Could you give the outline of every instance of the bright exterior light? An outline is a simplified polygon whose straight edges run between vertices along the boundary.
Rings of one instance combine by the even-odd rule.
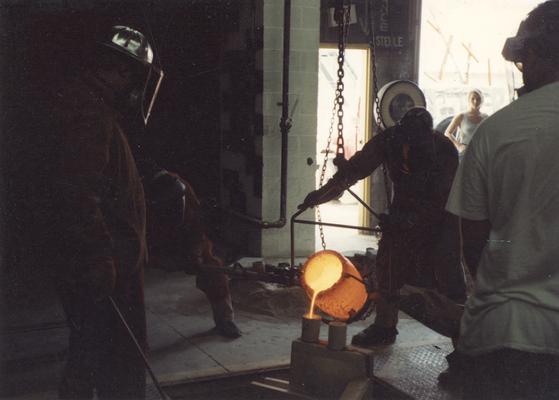
[[[501,53],[506,39],[515,35],[521,20],[526,17],[527,13],[544,0],[422,0],[422,15],[419,70],[419,85],[426,95],[427,107],[433,116],[436,125],[444,120],[468,109],[468,93],[474,88],[482,91],[484,97],[481,112],[491,115],[511,102],[516,96],[514,89],[523,86],[522,77],[513,63],[505,61]]]

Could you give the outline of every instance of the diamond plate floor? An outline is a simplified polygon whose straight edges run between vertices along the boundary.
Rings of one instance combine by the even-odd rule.
[[[445,356],[452,351],[452,346],[449,342],[439,344],[430,344],[418,346],[402,347],[379,352],[375,359],[375,376],[384,382],[415,399],[443,400],[460,399],[458,395],[450,393],[439,387],[437,379],[440,372],[444,371],[447,367]]]

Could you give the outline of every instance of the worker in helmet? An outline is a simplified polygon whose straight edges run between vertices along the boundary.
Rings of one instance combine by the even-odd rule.
[[[56,86],[49,97],[48,108],[49,135],[53,138],[48,168],[50,173],[45,182],[41,225],[50,251],[44,261],[52,268],[62,304],[69,321],[70,333],[67,362],[59,389],[59,397],[64,399],[93,398],[95,392],[99,399],[140,399],[145,397],[145,367],[141,356],[111,302],[116,303],[141,347],[146,350],[146,325],[143,286],[143,269],[147,258],[145,201],[142,183],[123,126],[123,121],[136,119],[147,124],[163,74],[154,64],[152,48],[142,33],[127,26],[114,26],[84,46],[81,66]],[[155,89],[148,94],[147,88]]]
[[[210,270],[212,266],[222,266],[222,261],[213,254],[213,243],[208,236],[205,220],[205,210],[191,185],[183,178],[158,166],[153,160],[146,155],[140,142],[133,146],[145,190],[147,209],[149,260],[149,266],[169,271],[183,271],[189,274],[196,274],[196,287],[203,291],[211,305],[216,333],[222,336],[233,339],[241,336],[241,332],[234,322],[234,314],[228,278],[226,274]]]
[[[425,287],[433,287],[454,301],[464,301],[465,291],[463,275],[460,271],[460,253],[457,220],[452,218],[444,209],[454,174],[458,164],[457,151],[449,140],[433,131],[433,121],[429,112],[423,107],[413,107],[406,112],[396,125],[380,132],[364,145],[363,149],[345,162],[334,176],[323,187],[308,194],[301,207],[311,207],[334,199],[358,180],[367,177],[378,167],[385,164],[393,184],[393,196],[387,213],[380,215],[379,225],[382,231],[376,262],[377,277],[380,297],[376,296],[376,315],[374,323],[352,338],[353,345],[367,346],[388,345],[394,342],[398,333],[396,328],[398,320],[398,293],[404,284]]]

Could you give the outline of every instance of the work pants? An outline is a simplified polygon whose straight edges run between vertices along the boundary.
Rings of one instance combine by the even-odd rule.
[[[68,356],[63,378],[59,388],[59,398],[64,399],[91,399],[95,388],[98,399],[145,399],[145,366],[143,360],[125,327],[108,299],[97,302],[81,298],[79,294],[62,287],[60,287],[60,297],[69,322],[70,332]],[[113,298],[144,351],[147,347],[146,340],[146,325],[143,292],[143,276],[139,274],[126,282],[117,283]]]
[[[376,305],[376,311],[375,324],[384,327],[396,327],[398,320],[398,308],[396,302],[400,290],[404,284],[433,289],[452,300],[459,303],[464,302],[466,298],[465,278],[460,259],[460,250],[458,224],[458,220],[451,216],[447,215],[440,229],[434,232],[429,229],[413,229],[402,232],[388,232],[381,237],[376,260],[376,267],[378,282],[378,289],[381,296]]]
[[[177,271],[183,271],[188,274],[196,274],[196,287],[205,294],[212,308],[213,316],[215,322],[232,321],[234,316],[228,276],[224,273],[199,269],[199,263],[203,262],[205,266],[211,268],[211,265],[218,263],[207,264],[207,260],[196,261],[196,257],[190,254],[183,257],[181,253],[175,254],[169,250],[165,252],[157,251],[153,251],[150,257],[150,266],[172,272]]]
[[[199,272],[196,278],[196,287],[203,292],[206,296],[211,305],[212,309],[214,322],[218,324],[225,321],[233,321],[234,317],[234,313],[232,303],[229,284],[229,279],[227,275],[223,273]]]
[[[451,372],[458,375],[456,381],[461,383],[451,389],[461,392],[463,400],[509,400],[513,399],[524,400],[534,400],[555,399],[559,398],[559,382],[557,378],[559,371],[559,356],[550,354],[542,354],[532,353],[510,349],[502,349],[493,352],[477,356],[465,356],[458,352],[451,353],[447,358]]]

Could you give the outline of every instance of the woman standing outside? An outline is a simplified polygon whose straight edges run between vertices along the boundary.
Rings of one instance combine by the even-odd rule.
[[[461,159],[465,150],[472,138],[477,127],[488,115],[480,112],[480,110],[483,99],[481,91],[475,89],[469,92],[468,96],[469,110],[454,117],[446,130],[444,134],[453,142],[459,152]],[[459,133],[455,136],[456,132],[459,128]]]

